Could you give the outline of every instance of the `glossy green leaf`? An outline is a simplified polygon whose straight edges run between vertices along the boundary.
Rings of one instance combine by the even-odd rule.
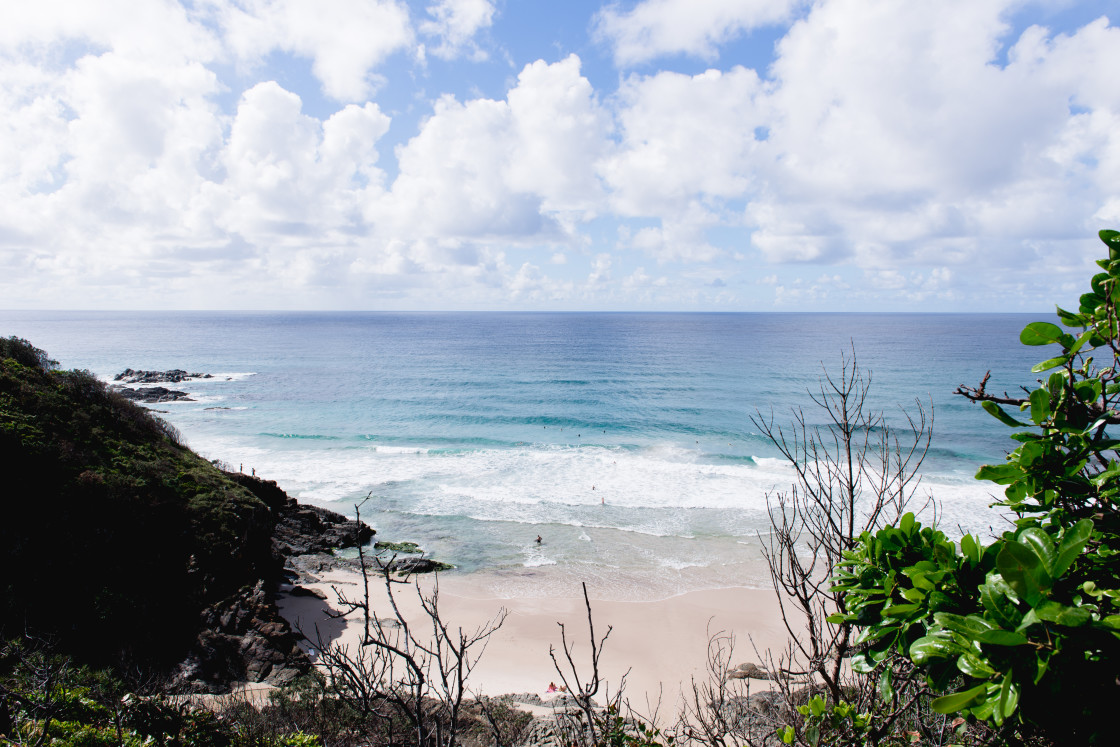
[[[1094,334],[1094,330],[1090,329],[1083,332],[1069,349],[1069,353],[1071,354],[1079,352],[1086,342],[1088,342]]]
[[[998,484],[1009,484],[1023,477],[1023,473],[1018,464],[1009,464],[998,465],[985,465],[981,467],[975,475],[976,479],[989,481]]]
[[[1013,714],[1017,706],[1020,695],[1020,688],[1013,680],[1009,672],[1004,678],[1000,688],[999,703],[997,710],[996,724],[999,725]]]
[[[1030,397],[1031,411],[1031,418],[1034,423],[1039,424],[1043,423],[1050,416],[1050,393],[1044,389],[1037,389],[1031,393]]]
[[[992,668],[988,662],[978,657],[972,653],[966,653],[958,657],[957,664],[958,669],[963,673],[971,677],[979,679],[987,679],[997,674],[996,670]]]
[[[993,629],[979,633],[975,639],[982,644],[1005,646],[1012,646],[1025,645],[1029,643],[1028,639],[1020,633],[1016,632],[999,629]]]
[[[1096,309],[1104,303],[1105,299],[1094,293],[1082,294],[1079,300],[1079,310],[1084,314],[1091,314],[1095,313]]]
[[[931,704],[932,709],[937,713],[948,714],[957,712],[969,706],[981,698],[987,690],[987,685],[982,684],[971,689],[934,699]]]
[[[902,516],[900,520],[899,527],[903,532],[908,533],[913,529],[915,522],[915,518],[913,512],[908,512]]]
[[[894,689],[892,683],[892,671],[890,667],[884,669],[878,684],[879,695],[885,703],[890,703],[894,695]]]
[[[865,674],[872,672],[875,667],[875,663],[870,661],[866,655],[862,653],[853,657],[851,661],[851,667],[854,673]]]
[[[909,655],[913,662],[919,666],[927,664],[933,660],[955,658],[961,654],[967,652],[968,648],[952,640],[935,636],[925,636],[917,640],[910,646]]]
[[[1032,372],[1037,373],[1049,370],[1059,366],[1065,365],[1069,360],[1069,356],[1065,355],[1049,359],[1034,365],[1031,369]]]
[[[1047,573],[1053,576],[1057,552],[1054,542],[1045,531],[1037,527],[1030,527],[1019,532],[1018,541],[1031,549],[1039,559]]]
[[[980,404],[987,412],[998,419],[1006,425],[1013,427],[1026,427],[1029,425],[1017,420],[1008,415],[998,404],[990,401],[985,401]]]
[[[920,607],[916,604],[895,604],[883,610],[882,615],[884,617],[892,618],[908,616]]]
[[[966,534],[961,538],[960,543],[962,554],[974,564],[978,564],[981,558],[981,551],[979,546],[975,539],[970,534]]]
[[[1039,619],[1065,626],[1074,627],[1080,627],[1091,621],[1091,611],[1084,607],[1067,606],[1054,601],[1046,601],[1035,607],[1034,612]]]
[[[1065,334],[1058,326],[1048,322],[1034,322],[1027,325],[1022,331],[1020,335],[1020,342],[1025,345],[1035,346],[1058,343]]]
[[[1093,531],[1093,522],[1088,519],[1083,519],[1066,531],[1057,552],[1053,567],[1053,576],[1059,576],[1064,575],[1074,561],[1082,552]]]
[[[997,574],[989,574],[986,581],[980,588],[981,602],[990,615],[1004,628],[1017,628],[1022,619],[1022,615],[1011,601],[1006,597],[1006,592],[1011,590],[1006,581]]]
[[[1082,315],[1073,313],[1059,307],[1056,307],[1056,311],[1057,315],[1065,325],[1072,327],[1082,327],[1086,325],[1086,321]]]
[[[1043,598],[1042,590],[1050,587],[1050,581],[1037,555],[1025,545],[1013,541],[1005,543],[996,558],[997,569],[1017,595],[1033,607]]]

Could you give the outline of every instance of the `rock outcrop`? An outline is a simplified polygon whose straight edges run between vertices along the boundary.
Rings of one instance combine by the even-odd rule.
[[[272,481],[238,473],[226,472],[226,476],[261,500],[268,508],[273,520],[271,547],[273,571],[254,585],[244,587],[236,594],[205,609],[201,615],[200,631],[188,656],[177,668],[174,678],[176,688],[192,692],[225,692],[235,681],[282,685],[310,668],[311,662],[297,644],[297,636],[275,606],[275,591],[281,582],[304,576],[298,569],[311,565],[322,572],[337,566],[332,550],[369,542],[375,531],[335,512],[298,503]]]
[[[160,386],[133,388],[113,385],[112,390],[129,400],[147,403],[159,403],[177,401],[194,401],[187,392],[171,390]]]
[[[134,370],[127,367],[124,371],[114,377],[114,381],[118,381],[127,384],[178,383],[195,379],[206,379],[213,378],[211,374],[205,373],[189,373],[180,369],[175,369],[164,371],[156,371]]]

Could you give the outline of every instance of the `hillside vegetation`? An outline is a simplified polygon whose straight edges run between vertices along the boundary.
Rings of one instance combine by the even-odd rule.
[[[271,551],[272,517],[268,506],[247,489],[184,446],[172,426],[109,390],[88,371],[59,370],[46,354],[19,338],[0,339],[0,452],[3,456],[3,519],[0,523],[0,632],[9,637],[29,632],[53,637],[66,650],[92,663],[138,663],[159,668],[180,662],[198,632],[201,610],[262,578],[273,578],[279,569]]]

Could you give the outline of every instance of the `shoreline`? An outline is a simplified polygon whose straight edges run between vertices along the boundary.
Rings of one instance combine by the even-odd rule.
[[[735,648],[729,666],[760,661],[768,649],[779,651],[787,639],[774,591],[735,587],[693,591],[653,601],[590,600],[597,640],[610,630],[600,661],[601,687],[595,701],[603,704],[607,695],[613,696],[625,675],[624,696],[638,712],[653,713],[659,701],[663,710],[677,711],[691,691],[692,681],[706,682],[709,636],[721,633],[735,636]],[[585,601],[582,597],[524,597],[502,598],[480,595],[480,585],[469,577],[442,576],[438,579],[440,616],[454,629],[472,632],[506,608],[508,614],[502,626],[490,638],[466,685],[473,695],[537,695],[546,702],[554,696],[547,692],[550,683],[562,684],[548,651],[554,646],[559,661],[564,664],[559,623],[563,625],[582,679],[590,676],[590,648]],[[348,621],[326,619],[324,608],[338,609],[334,587],[352,595],[360,593],[361,574],[344,568],[324,573],[318,582],[300,585],[327,595],[327,599],[279,592],[275,600],[282,616],[306,631],[317,622],[325,641],[357,648],[361,626],[358,614]],[[414,587],[398,587],[397,600],[410,623],[421,616]],[[371,582],[371,602],[382,615],[388,614],[382,584]],[[420,589],[429,590],[435,578],[419,577]]]

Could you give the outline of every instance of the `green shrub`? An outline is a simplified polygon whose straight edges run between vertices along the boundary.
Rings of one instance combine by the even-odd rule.
[[[834,617],[862,627],[855,641],[862,649],[851,663],[856,672],[881,672],[887,689],[893,660],[904,656],[924,674],[931,689],[940,694],[931,707],[942,714],[958,713],[1020,737],[1037,736],[1054,742],[1111,743],[1111,726],[1101,717],[1120,694],[1116,673],[1120,669],[1120,464],[1110,429],[1120,422],[1120,232],[1100,232],[1109,252],[1076,313],[1057,309],[1063,327],[1046,322],[1032,322],[1021,332],[1021,343],[1033,346],[1057,345],[1061,351],[1031,369],[1045,376],[1026,397],[995,396],[981,386],[957,390],[1016,431],[1011,437],[1019,444],[1003,464],[982,467],[976,477],[1005,486],[1000,506],[1014,517],[1014,527],[988,543],[967,534],[957,544],[906,515],[898,526],[864,534],[836,569],[833,588],[844,594],[846,612]]]

